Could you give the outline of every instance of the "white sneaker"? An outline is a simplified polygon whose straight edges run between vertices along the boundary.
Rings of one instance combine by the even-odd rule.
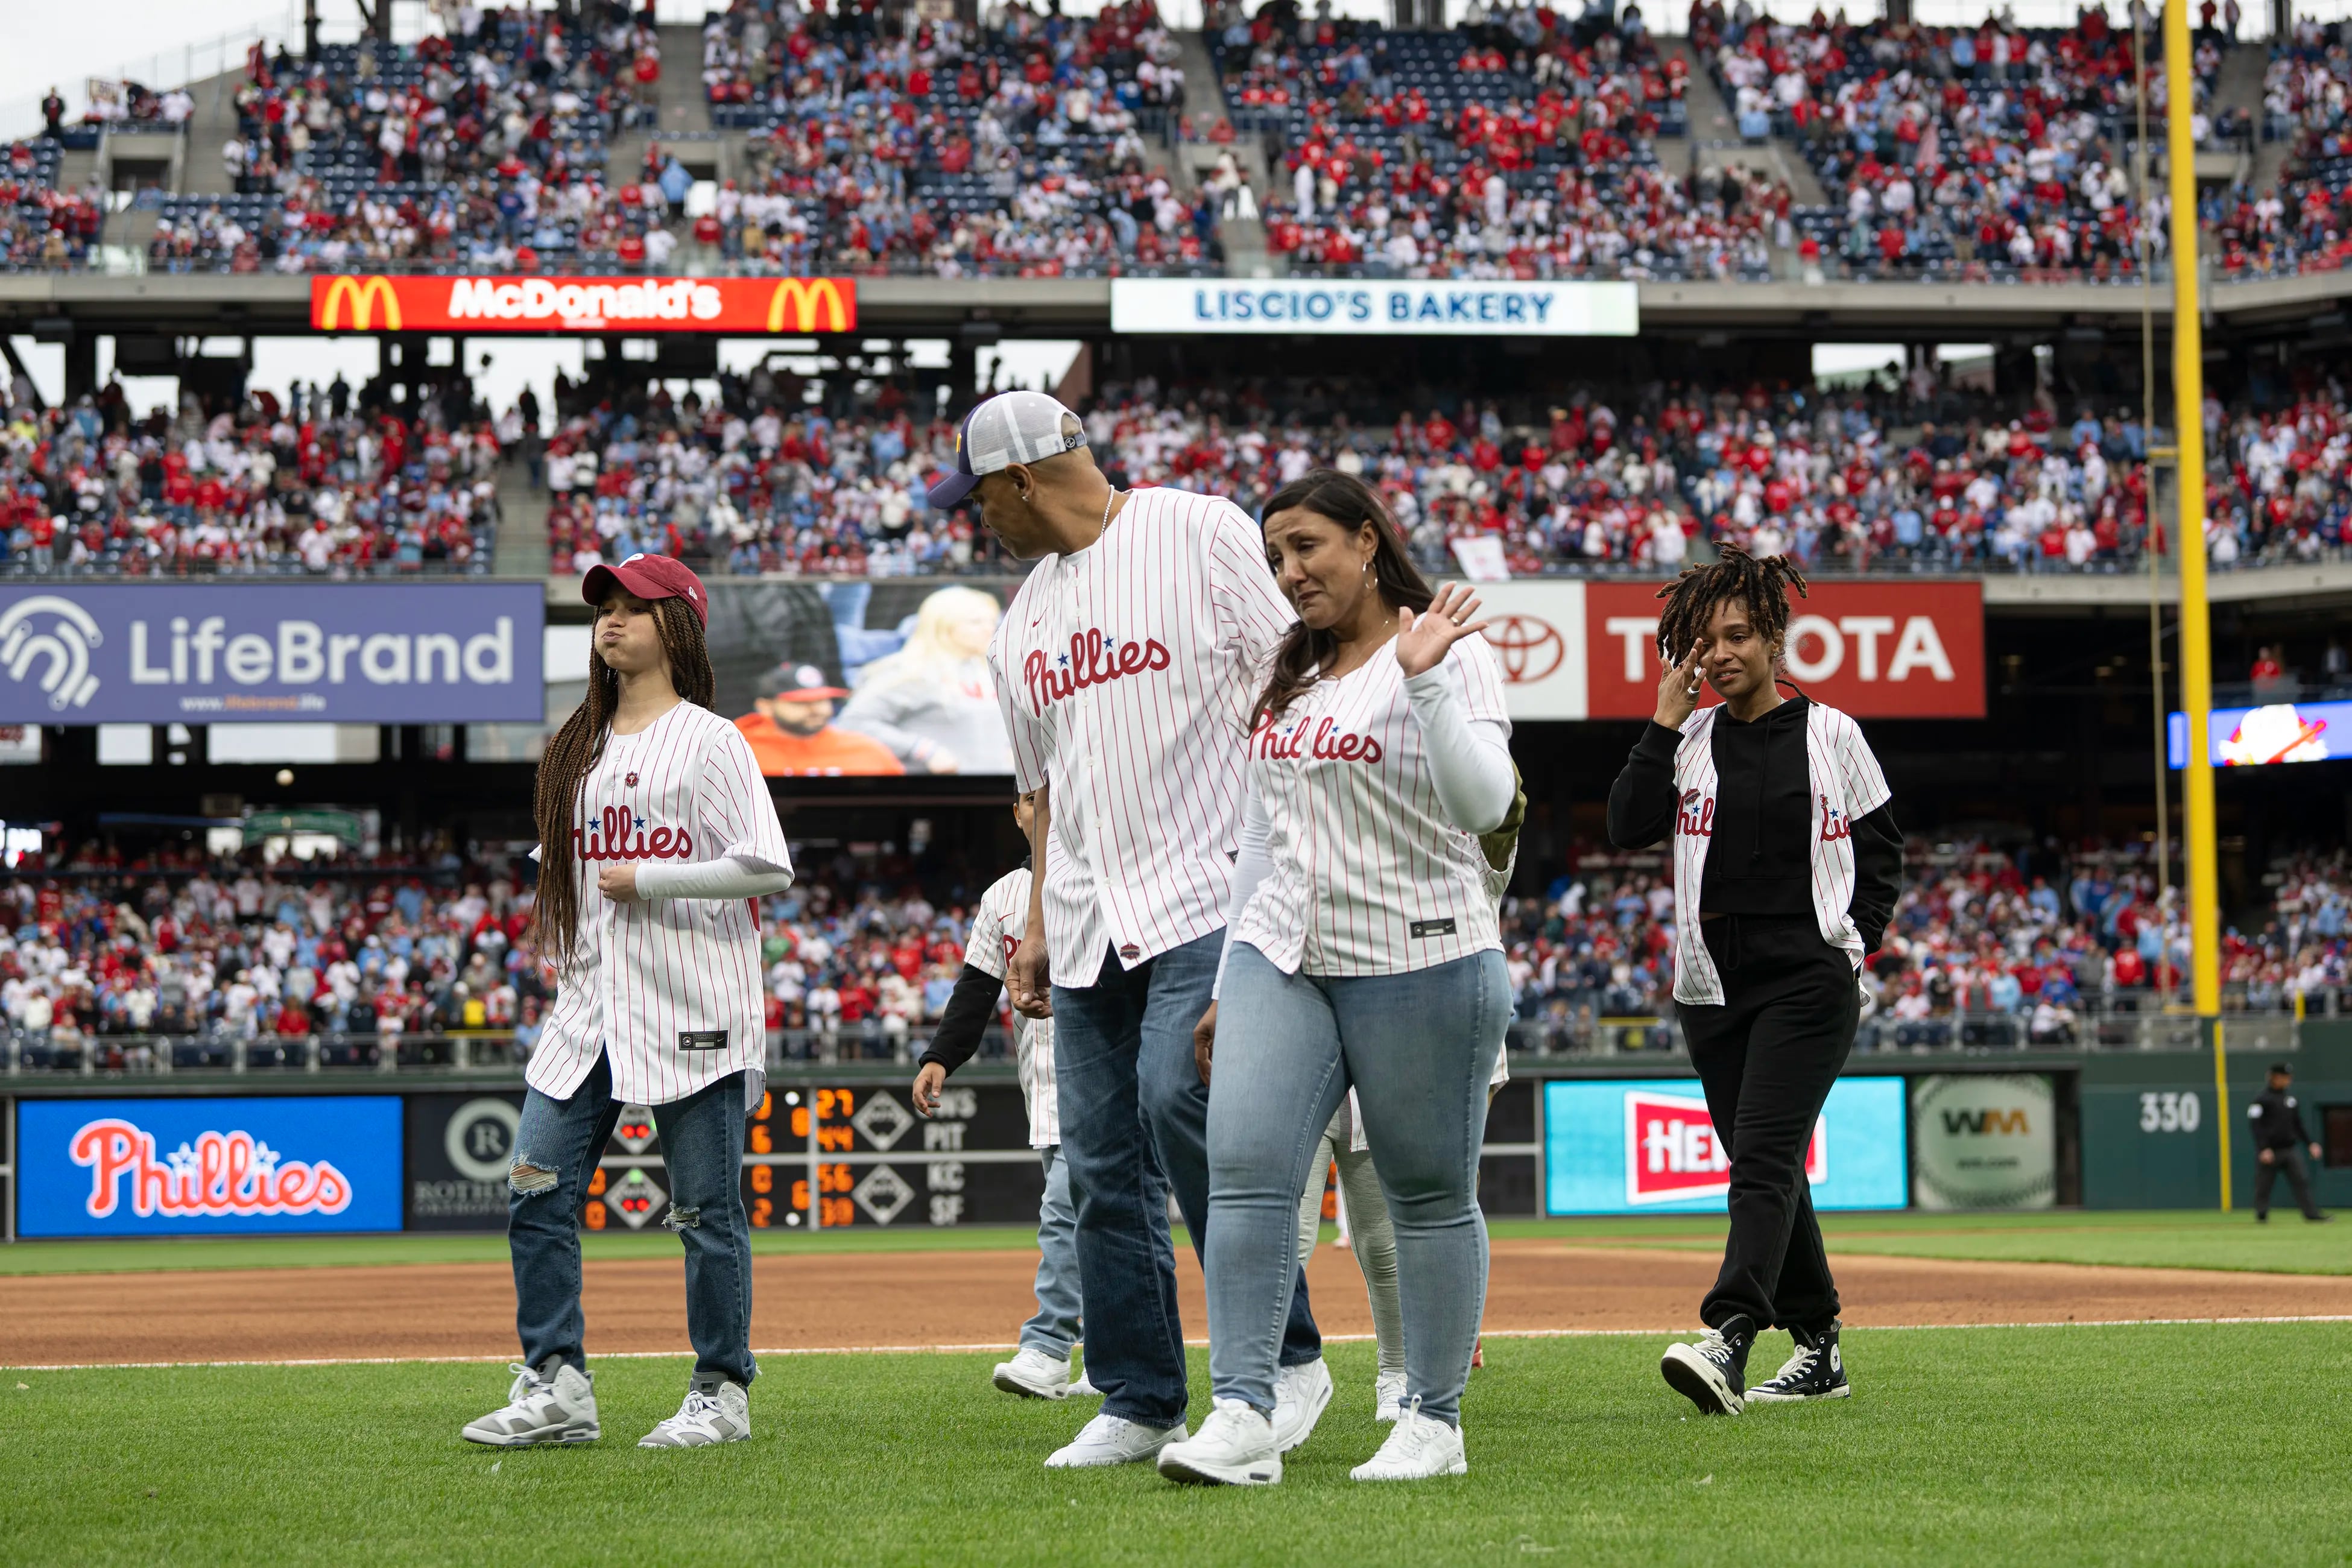
[[[1162,1429],[1113,1415],[1099,1414],[1090,1420],[1071,1443],[1055,1451],[1045,1462],[1045,1468],[1102,1468],[1152,1459],[1170,1443],[1183,1441],[1189,1433],[1182,1422]]]
[[[1393,1423],[1399,1419],[1402,1410],[1406,1393],[1406,1374],[1401,1371],[1378,1374],[1376,1381],[1376,1422]]]
[[[1243,1400],[1215,1398],[1213,1411],[1196,1436],[1161,1447],[1157,1463],[1160,1473],[1171,1480],[1202,1484],[1269,1485],[1280,1482],[1283,1468],[1271,1421]]]
[[[1102,1397],[1102,1391],[1091,1384],[1090,1379],[1081,1370],[1068,1385],[1067,1394],[1074,1397]]]
[[[1326,1362],[1318,1359],[1307,1364],[1278,1368],[1275,1383],[1276,1405],[1271,1422],[1279,1453],[1289,1453],[1307,1441],[1333,1395],[1333,1384]]]
[[[1459,1429],[1421,1414],[1417,1398],[1403,1409],[1386,1441],[1372,1459],[1350,1470],[1351,1479],[1359,1481],[1412,1480],[1466,1473],[1466,1457]]]
[[[461,1435],[466,1440],[485,1445],[510,1447],[593,1442],[602,1436],[592,1384],[593,1376],[563,1363],[551,1381],[522,1363],[510,1363],[509,1371],[515,1374],[507,1406],[465,1426]]]
[[[677,1414],[658,1423],[638,1444],[645,1448],[687,1447],[744,1440],[751,1435],[747,1389],[730,1381],[721,1381],[713,1392],[691,1385]]]
[[[1021,1347],[1013,1358],[994,1367],[992,1378],[995,1388],[1027,1398],[1062,1400],[1071,1390],[1070,1368],[1066,1358],[1057,1359],[1033,1346]]]

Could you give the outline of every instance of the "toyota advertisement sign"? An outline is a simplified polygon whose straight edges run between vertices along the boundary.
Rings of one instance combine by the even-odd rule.
[[[1696,1079],[1604,1081],[1550,1081],[1542,1087],[1546,1213],[1554,1215],[1652,1212],[1724,1213],[1730,1167]],[[1843,1078],[1833,1086],[1808,1144],[1804,1169],[1816,1209],[1891,1209],[1906,1207],[1910,1195],[1906,1089],[1900,1077]]]
[[[1811,696],[1860,718],[1981,718],[1985,711],[1983,613],[1980,584],[1940,581],[1914,583],[1846,582],[1818,584],[1793,604],[1786,661],[1787,677]],[[1661,607],[1657,582],[1522,581],[1477,584],[1487,632],[1502,667],[1512,717],[1526,720],[1637,719],[1654,712],[1659,671],[1655,642]],[[1702,703],[1717,701],[1711,689],[1702,690]]]
[[[287,721],[417,722],[539,721],[543,714],[542,586],[531,583],[456,584],[298,584],[60,586],[0,589],[0,724],[184,723]]]

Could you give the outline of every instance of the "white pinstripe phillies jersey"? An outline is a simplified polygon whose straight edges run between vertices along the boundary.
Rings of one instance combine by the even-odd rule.
[[[978,905],[965,944],[965,963],[1003,981],[1024,931],[1031,888],[1031,871],[1024,866],[1004,875],[986,889]],[[1051,1019],[1034,1019],[1014,1010],[1010,1013],[1019,1080],[1023,1089],[1032,1147],[1045,1150],[1059,1143],[1057,1093],[1053,1058],[1053,1024]]]
[[[1256,669],[1295,616],[1276,588],[1258,526],[1231,500],[1170,489],[1133,490],[1101,538],[1084,552],[1044,559],[1030,574],[998,626],[988,655],[1023,791],[1049,782],[1052,838],[1043,901],[1054,984],[1076,988],[1096,984],[1107,947],[1128,967],[1222,928],[1240,816],[1242,742]]]
[[[569,1099],[586,1079],[600,1053],[609,1056],[613,1095],[626,1102],[654,1106],[681,1100],[723,1076],[764,1066],[765,1022],[759,928],[749,900],[669,900],[620,903],[604,897],[596,882],[600,866],[613,860],[696,863],[736,856],[764,870],[791,872],[790,858],[774,806],[747,741],[730,721],[690,702],[680,702],[636,735],[613,735],[583,783],[571,846],[580,886],[578,954],[558,976],[558,996],[525,1073],[530,1085],[556,1099]]]
[[[1856,880],[1851,823],[1883,805],[1892,795],[1879,764],[1853,720],[1842,711],[1807,700],[1806,750],[1813,804],[1808,832],[1812,904],[1824,942],[1846,951],[1858,966],[1865,956],[1860,933],[1849,912]],[[1675,785],[1678,799],[1673,837],[1677,917],[1675,1001],[1687,1004],[1721,1005],[1725,999],[1721,979],[1700,932],[1698,917],[1706,859],[1711,841],[1718,780],[1712,756],[1711,733],[1717,705],[1698,710],[1684,724],[1675,760]]]
[[[1423,738],[1391,644],[1340,679],[1319,681],[1295,700],[1279,721],[1261,724],[1247,742],[1249,785],[1265,804],[1272,868],[1239,918],[1234,940],[1251,943],[1280,970],[1332,977],[1402,973],[1500,948],[1496,883],[1475,837],[1454,826],[1444,813],[1427,763]],[[1488,721],[1509,729],[1499,664],[1484,637],[1454,642],[1445,659],[1465,721]]]

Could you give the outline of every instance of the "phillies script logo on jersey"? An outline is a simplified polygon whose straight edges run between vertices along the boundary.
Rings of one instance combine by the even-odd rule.
[[[1675,830],[1678,835],[1696,837],[1711,837],[1716,801],[1711,797],[1701,802],[1699,790],[1694,788],[1682,793],[1677,805]]]
[[[1626,1202],[1637,1205],[1725,1196],[1727,1193],[1729,1160],[1717,1138],[1704,1099],[1629,1089],[1625,1095]],[[1824,1123],[1817,1120],[1807,1152],[1805,1166],[1808,1182],[1817,1184],[1827,1177]]]
[[[1258,757],[1272,760],[1297,760],[1302,758],[1359,762],[1375,765],[1382,760],[1383,749],[1373,735],[1360,733],[1339,734],[1334,721],[1327,716],[1312,722],[1301,718],[1286,731],[1277,731],[1271,714],[1262,719],[1250,742]]]
[[[137,1215],[205,1216],[337,1215],[346,1210],[353,1195],[350,1181],[332,1163],[291,1161],[244,1131],[206,1131],[158,1161],[154,1136],[128,1121],[111,1118],[90,1121],[77,1131],[68,1146],[72,1161],[91,1170],[93,1184],[84,1209],[92,1219],[112,1215],[122,1200],[122,1185],[128,1181],[131,1207]]]
[[[1171,651],[1156,639],[1118,641],[1095,629],[1071,635],[1067,652],[1050,658],[1044,649],[1032,649],[1024,660],[1024,674],[1034,712],[1040,717],[1049,704],[1071,698],[1076,691],[1141,673],[1164,671],[1171,667]]]
[[[664,858],[690,859],[693,842],[689,832],[683,827],[656,826],[648,834],[646,819],[624,806],[605,806],[585,828],[575,826],[572,836],[576,857],[584,861],[630,861]]]

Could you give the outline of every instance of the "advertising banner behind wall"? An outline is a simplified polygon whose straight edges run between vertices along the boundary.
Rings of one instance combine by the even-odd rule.
[[[1552,1215],[1643,1212],[1725,1212],[1729,1164],[1717,1142],[1697,1079],[1604,1081],[1553,1081],[1544,1085],[1545,1210]],[[1832,1088],[1814,1132],[1805,1165],[1816,1209],[1890,1209],[1906,1207],[1908,1193],[1904,1086],[1901,1078],[1843,1078]]]
[[[535,584],[116,585],[0,589],[0,723],[53,724],[324,721],[398,723],[534,720],[541,718],[543,589]]]
[[[18,1235],[28,1237],[170,1236],[399,1230],[402,1222],[401,1104],[393,1095],[234,1099],[139,1099],[20,1102],[18,1114],[19,1184]]]
[[[2049,1208],[2056,1205],[2056,1150],[2054,1098],[2052,1079],[2046,1074],[1992,1075],[1933,1075],[1914,1080],[1910,1089],[1915,1157],[1915,1202],[1923,1209]]]
[[[1794,607],[1788,665],[1789,677],[1812,697],[1862,718],[1981,717],[1985,710],[1981,592],[1978,584],[1820,583]],[[1658,672],[1655,640],[1661,605],[1654,583],[1523,579],[1476,584],[1489,638],[1503,667],[1510,711],[1515,719],[1642,718],[1654,712]],[[1718,701],[1710,689],[1702,689],[1702,703]]]
[[[1607,282],[1330,280],[1293,279],[1254,281],[1118,279],[1112,283],[1112,331],[1120,333],[1220,333],[1535,336],[1634,336],[1639,327],[1639,291],[1636,284]]]
[[[503,1231],[509,1226],[507,1169],[512,1157],[523,1097],[519,1093],[410,1095],[405,1099],[405,1228],[413,1230],[464,1230]]]
[[[1792,597],[1787,663],[1788,677],[1810,695],[1859,718],[1981,718],[1985,711],[1981,585],[1976,582],[1897,583],[1814,582],[1807,597]],[[1660,584],[1612,582],[1588,584],[1585,611],[1590,666],[1590,713],[1595,717],[1645,718],[1654,710],[1659,668],[1655,637],[1662,605],[1655,595]],[[1719,701],[1711,689],[1702,687],[1702,703]]]
[[[311,325],[320,331],[385,331],[688,332],[790,335],[851,331],[856,327],[856,282],[851,278],[788,279],[624,277],[447,277],[321,276],[311,280]]]

